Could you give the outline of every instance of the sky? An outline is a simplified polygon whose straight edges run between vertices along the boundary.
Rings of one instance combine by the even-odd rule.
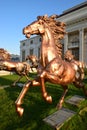
[[[42,15],[48,14],[47,15],[49,16],[53,14],[55,14],[59,15],[63,13],[63,11],[68,10],[66,9],[72,8],[72,7],[81,3],[87,1],[87,0],[0,0],[0,33],[0,48],[4,48],[6,50],[11,54],[16,54],[20,55],[20,41],[24,40],[26,39],[22,32],[23,28],[32,22],[36,20],[37,16]]]

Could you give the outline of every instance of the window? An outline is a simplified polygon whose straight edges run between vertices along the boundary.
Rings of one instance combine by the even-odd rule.
[[[25,46],[25,43],[21,44],[24,46]]]
[[[25,50],[23,50],[22,53],[22,61],[25,61]]]
[[[84,41],[87,45],[87,32],[85,32],[84,37]]]
[[[72,53],[75,57],[76,60],[79,60],[79,49],[74,49],[73,48]]]
[[[30,55],[34,55],[33,54],[34,49],[30,49]]]
[[[40,46],[38,49],[38,58],[40,58]]]
[[[40,37],[39,40],[40,43],[42,41]]]
[[[33,40],[32,41],[31,39],[30,44],[33,44]]]

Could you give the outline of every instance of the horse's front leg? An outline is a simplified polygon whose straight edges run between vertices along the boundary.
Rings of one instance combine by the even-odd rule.
[[[29,88],[29,87],[34,86],[40,86],[40,85],[39,81],[35,80],[31,81],[28,81],[24,86],[19,96],[15,102],[16,108],[17,113],[21,116],[22,116],[24,110],[21,106],[22,102],[22,100],[24,97]]]
[[[52,102],[52,98],[49,94],[48,96],[45,85],[45,80],[44,80],[46,77],[46,71],[43,71],[41,75],[40,76],[40,80],[42,92],[42,95],[45,100],[50,103]]]
[[[24,97],[29,88],[31,84],[31,82],[29,82],[25,84],[19,96],[15,102],[16,108],[17,113],[21,116],[22,116],[24,110],[21,106],[23,97]]]
[[[68,86],[63,86],[64,91],[62,95],[58,104],[57,103],[57,108],[60,109],[61,109],[64,101],[65,96],[68,90]]]

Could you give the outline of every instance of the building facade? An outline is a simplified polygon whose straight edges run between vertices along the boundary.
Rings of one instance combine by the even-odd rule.
[[[67,33],[62,41],[64,46],[64,54],[68,49],[72,51],[72,53],[77,59],[78,60],[82,61],[86,63],[87,63],[87,1],[85,2],[80,4],[63,12],[56,20],[63,22],[67,23],[66,24],[66,31]],[[38,57],[40,56],[40,52],[41,38],[40,36],[37,36],[33,37],[29,39],[27,39],[20,41],[20,59],[21,61],[25,61],[25,59],[27,55],[31,55],[32,54],[37,56]]]
[[[16,54],[15,56],[15,54],[11,54],[11,61],[15,62],[19,62],[20,60],[20,56]]]
[[[27,39],[20,41],[20,61],[25,61],[25,60],[28,54],[29,55],[36,55],[39,59],[40,55],[40,49],[41,41],[41,37],[40,36],[36,36],[34,37],[33,37],[29,39]]]
[[[73,53],[77,59],[78,60],[82,61],[86,63],[87,63],[87,1],[83,3],[74,7],[63,12],[64,13],[60,15],[58,19],[58,20],[66,23],[66,31],[67,33],[64,38],[64,51],[65,53],[67,49],[68,51],[68,49],[72,51],[72,55]]]

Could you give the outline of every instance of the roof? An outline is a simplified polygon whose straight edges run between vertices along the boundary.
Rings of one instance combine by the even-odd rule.
[[[87,7],[87,1],[84,2],[73,7],[67,10],[66,10],[61,14],[58,16],[60,17],[67,14],[75,11],[82,8]]]

